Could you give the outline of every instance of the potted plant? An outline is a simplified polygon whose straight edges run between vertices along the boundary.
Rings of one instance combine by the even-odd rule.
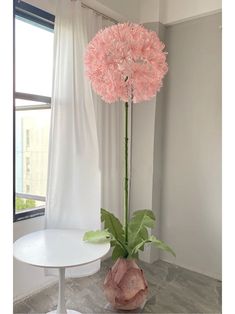
[[[88,46],[85,57],[86,72],[94,90],[100,95],[105,102],[110,103],[120,100],[124,101],[125,107],[125,164],[124,199],[124,223],[122,224],[119,219],[106,209],[101,208],[101,220],[104,224],[104,230],[90,231],[85,233],[84,240],[95,243],[110,241],[113,248],[112,257],[116,262],[110,270],[105,279],[104,286],[105,295],[114,308],[126,310],[130,310],[138,308],[145,302],[148,291],[148,286],[142,271],[136,263],[140,251],[143,251],[146,244],[151,243],[161,250],[167,251],[175,256],[174,251],[166,244],[153,235],[149,235],[149,230],[155,226],[155,217],[152,210],[145,209],[134,211],[129,219],[129,188],[128,165],[128,109],[130,104],[148,100],[155,96],[162,86],[162,80],[168,69],[165,52],[163,52],[164,46],[155,32],[147,30],[142,25],[127,23],[112,26],[100,31],[92,40]]]

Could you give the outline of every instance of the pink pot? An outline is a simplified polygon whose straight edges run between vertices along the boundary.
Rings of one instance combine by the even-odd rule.
[[[105,279],[104,284],[104,292],[107,299],[114,308],[124,310],[133,310],[141,307],[144,303],[146,299],[148,291],[148,286],[144,276],[143,270],[136,264],[135,260],[130,260],[122,258],[119,258],[112,267],[109,271]]]

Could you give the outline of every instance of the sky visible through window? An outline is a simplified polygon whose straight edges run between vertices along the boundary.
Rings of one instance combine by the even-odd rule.
[[[15,68],[16,76],[16,92],[29,93],[38,95],[51,96],[52,82],[53,58],[52,59],[53,51],[53,32],[37,25],[34,25],[18,18],[15,19],[15,44],[16,50],[15,54],[16,70]]]
[[[16,173],[15,177],[16,193],[20,193],[41,196],[46,196],[46,189],[48,158],[49,131],[50,127],[50,109],[42,109],[32,110],[17,110],[15,115],[16,131],[15,143],[16,163]],[[50,30],[26,21],[20,18],[15,18],[15,78],[16,92],[46,96],[51,97],[52,87],[53,53],[53,41],[54,33]],[[46,203],[36,200],[26,199],[22,197],[16,197],[16,213],[43,205]],[[20,106],[34,106],[41,103],[38,102],[20,99],[15,99],[16,109]]]

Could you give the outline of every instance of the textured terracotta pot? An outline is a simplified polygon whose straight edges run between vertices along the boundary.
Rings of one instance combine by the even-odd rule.
[[[145,301],[147,296],[148,290],[148,286],[144,276],[143,270],[136,264],[135,260],[130,260],[122,258],[119,258],[115,263],[108,273],[105,279],[104,284],[104,291],[107,299],[114,308],[124,310],[133,310],[141,307]]]

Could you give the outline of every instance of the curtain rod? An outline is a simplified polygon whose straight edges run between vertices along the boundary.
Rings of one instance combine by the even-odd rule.
[[[91,7],[87,5],[82,2],[81,4],[83,8],[87,8],[93,10],[96,14],[100,15],[106,19],[111,21],[115,23],[115,24],[119,22],[118,21],[108,16],[103,13],[102,13]],[[71,0],[73,1],[75,0]]]
[[[100,12],[93,8],[87,5],[82,2],[81,1],[81,5],[83,8],[87,8],[93,10],[96,14],[100,15],[106,19],[111,21],[115,23],[115,24],[119,22],[118,21],[106,15],[105,14]],[[73,2],[78,0],[71,0]]]

